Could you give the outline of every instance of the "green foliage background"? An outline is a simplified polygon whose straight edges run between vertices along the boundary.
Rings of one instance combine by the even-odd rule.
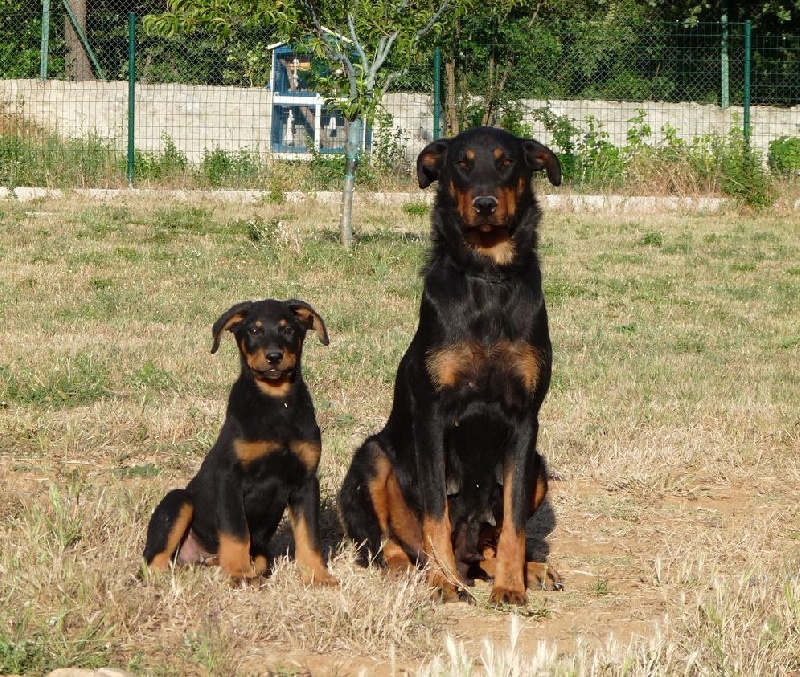
[[[404,73],[391,88],[404,91],[429,91],[432,83],[431,57],[434,46],[440,46],[444,60],[457,66],[459,89],[491,100],[496,89],[508,100],[524,98],[592,98],[641,100],[717,102],[721,26],[702,22],[718,22],[725,12],[731,24],[729,36],[732,104],[741,103],[742,61],[736,56],[742,49],[744,19],[753,21],[753,104],[795,105],[800,101],[800,36],[795,28],[800,17],[800,0],[735,2],[682,0],[672,3],[657,3],[646,0],[551,0],[533,3],[511,0],[483,3],[472,0],[450,2],[438,32],[412,51],[407,43],[396,45],[385,69]],[[199,6],[191,32],[163,38],[139,29],[137,49],[138,75],[141,81],[265,87],[269,76],[270,45],[286,34],[303,3],[243,1],[237,4],[190,0],[143,0],[87,0],[87,36],[101,66],[110,79],[127,78],[127,15],[167,17],[162,22],[176,21],[168,9],[178,5],[184,14]],[[31,78],[39,75],[41,4],[25,0],[0,0],[0,78]],[[60,2],[52,2],[48,77],[65,77],[64,8]],[[384,2],[355,8],[359,32],[373,45],[387,29],[391,17],[381,16],[392,3]],[[345,14],[355,3],[308,3],[320,6],[321,18],[346,25]],[[233,6],[253,10],[232,12]],[[258,14],[270,6],[269,17]]]

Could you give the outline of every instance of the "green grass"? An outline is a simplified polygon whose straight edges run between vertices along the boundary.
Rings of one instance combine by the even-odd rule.
[[[2,382],[2,399],[11,405],[35,405],[45,407],[72,407],[91,403],[109,394],[110,380],[109,368],[95,357],[86,352],[79,352],[74,355],[57,357],[50,363],[48,371],[42,374],[34,370],[16,374],[6,367],[0,368],[0,382]]]
[[[130,196],[103,203],[73,196],[25,204],[8,201],[0,207],[0,304],[7,309],[0,334],[0,472],[5,498],[0,509],[0,673],[41,674],[60,666],[116,666],[155,674],[250,674],[258,670],[327,674],[400,668],[430,674],[477,674],[484,636],[495,649],[488,674],[501,674],[500,661],[531,674],[535,663],[551,674],[587,675],[600,660],[610,674],[774,674],[800,666],[797,481],[800,476],[797,417],[800,406],[800,331],[796,322],[800,223],[795,212],[728,211],[714,215],[545,214],[541,232],[541,254],[555,360],[553,383],[541,417],[540,445],[553,475],[549,559],[567,581],[564,593],[531,592],[512,647],[505,630],[511,611],[486,606],[487,587],[476,586],[476,607],[433,605],[421,577],[390,579],[355,566],[333,512],[333,498],[355,445],[383,424],[390,407],[395,370],[416,326],[428,231],[427,210],[411,205],[367,205],[356,209],[356,241],[350,253],[338,244],[336,209],[314,203],[231,204],[202,196],[188,202]],[[183,569],[162,577],[140,579],[140,555],[149,514],[166,490],[187,483],[215,438],[239,360],[232,340],[211,356],[211,325],[233,302],[264,297],[304,299],[323,315],[332,340],[328,348],[309,337],[303,365],[323,433],[322,530],[340,590],[304,589],[289,561],[259,588],[233,589],[212,569]],[[283,531],[275,538],[278,555],[290,540]]]
[[[577,124],[544,108],[533,112],[553,135],[553,148],[560,153],[564,185],[583,192],[618,192],[631,195],[722,195],[755,209],[767,209],[789,191],[796,192],[797,139],[775,139],[768,163],[748,145],[741,128],[734,127],[726,134],[709,134],[694,138],[690,143],[679,139],[675,129],[665,125],[664,138],[656,144],[640,110],[639,131],[629,134],[629,143],[619,148],[608,141],[609,135],[593,117]],[[267,203],[282,204],[288,191],[340,191],[344,174],[344,155],[312,154],[307,161],[273,160],[251,150],[228,151],[217,148],[205,149],[201,160],[194,165],[166,134],[160,152],[134,152],[134,182],[137,187],[204,189],[213,188],[264,190]],[[0,132],[0,185],[9,187],[32,186],[71,188],[76,186],[119,187],[128,186],[126,153],[111,141],[92,136],[80,139],[61,139],[57,134],[34,127],[10,114]],[[407,161],[403,144],[390,142],[390,147],[375,147],[370,155],[365,154],[356,169],[356,183],[360,190],[415,191],[414,171]],[[411,203],[403,207],[407,214],[419,213],[425,207]],[[512,125],[518,134],[530,134],[530,130]]]

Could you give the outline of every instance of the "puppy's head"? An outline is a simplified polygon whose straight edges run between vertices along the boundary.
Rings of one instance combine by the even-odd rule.
[[[327,331],[321,316],[306,302],[297,300],[280,301],[268,299],[260,301],[247,301],[234,305],[215,322],[212,329],[213,341],[211,352],[215,353],[219,347],[223,330],[230,331],[234,336],[241,355],[243,370],[250,374],[257,383],[267,386],[280,384],[293,380],[299,364],[304,339],[308,330],[313,328],[324,345],[329,343]]]
[[[559,160],[550,149],[534,140],[519,138],[503,130],[489,127],[475,127],[449,139],[437,140],[422,150],[417,160],[417,174],[420,187],[424,188],[435,181],[439,181],[438,204],[457,214],[462,237],[469,247],[502,263],[507,255],[513,255],[513,247],[510,243],[514,228],[525,210],[534,203],[530,180],[534,172],[545,171],[552,184],[561,185],[561,172]]]

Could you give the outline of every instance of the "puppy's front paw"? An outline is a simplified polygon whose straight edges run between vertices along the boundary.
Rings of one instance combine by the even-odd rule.
[[[217,557],[220,567],[226,574],[236,581],[246,580],[256,577],[257,574],[250,557],[250,548],[248,539],[241,541],[226,535],[220,535],[219,546]]]

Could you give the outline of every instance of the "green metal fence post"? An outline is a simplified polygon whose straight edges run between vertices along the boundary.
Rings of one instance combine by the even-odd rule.
[[[442,108],[441,101],[441,51],[440,47],[435,47],[434,54],[434,61],[433,104],[433,138],[438,139],[441,135],[441,112]]]
[[[40,79],[47,79],[49,44],[50,20],[50,0],[43,0],[42,13],[41,43],[40,58]]]
[[[750,138],[750,114],[751,92],[751,20],[745,21],[744,46],[744,68],[743,99],[743,133],[745,141],[749,144]]]
[[[135,86],[136,70],[135,61],[136,51],[135,47],[136,17],[135,13],[131,12],[129,16],[128,74],[128,131],[127,154],[127,177],[130,188],[133,186],[134,178],[134,148],[135,136],[134,132],[135,126]]]

